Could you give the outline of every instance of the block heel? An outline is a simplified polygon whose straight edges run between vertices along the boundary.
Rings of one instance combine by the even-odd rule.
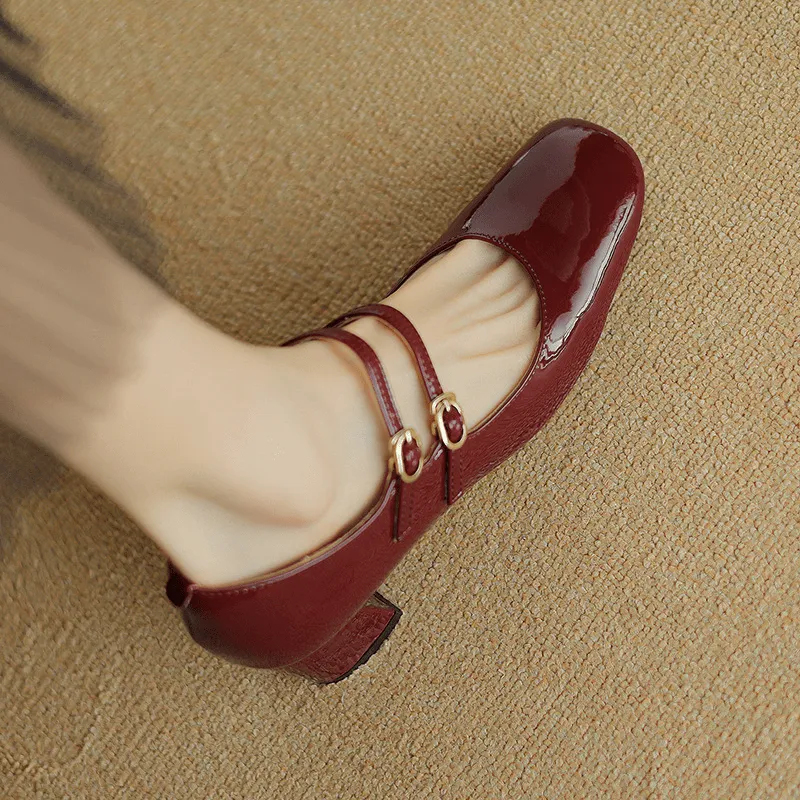
[[[286,668],[287,670],[311,679],[321,684],[335,683],[347,677],[355,670],[367,662],[389,636],[402,615],[402,611],[381,595],[376,592],[343,629],[322,647],[301,661]]]

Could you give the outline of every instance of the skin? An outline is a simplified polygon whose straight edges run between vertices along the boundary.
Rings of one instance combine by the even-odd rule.
[[[248,579],[293,561],[323,545],[362,514],[385,481],[388,436],[363,368],[350,351],[338,343],[308,342],[287,348],[255,347],[228,337],[190,313],[115,252],[86,222],[49,190],[15,150],[0,140],[0,361],[0,418],[45,446],[122,506],[188,577],[204,585],[224,585]],[[517,262],[486,242],[466,241],[433,260],[385,301],[407,314],[422,335],[446,390],[455,391],[471,428],[487,417],[518,382],[533,355],[538,338],[539,302],[528,275]],[[383,361],[405,424],[415,428],[427,449],[431,444],[427,400],[405,345],[378,320],[362,319],[347,326],[370,343]]]

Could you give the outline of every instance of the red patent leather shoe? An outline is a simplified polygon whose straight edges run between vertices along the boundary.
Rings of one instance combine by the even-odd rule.
[[[365,363],[388,430],[389,468],[384,488],[364,516],[326,546],[295,563],[242,585],[212,589],[196,585],[171,568],[166,593],[181,612],[192,637],[203,647],[234,662],[257,667],[283,668],[325,683],[342,679],[373,654],[393,628],[402,612],[375,591],[432,522],[470,486],[528,441],[553,414],[584,368],[600,334],[640,223],[645,184],[640,162],[630,146],[609,131],[581,120],[561,120],[548,125],[526,144],[468,206],[408,274],[404,281],[429,259],[469,237],[488,241],[508,252],[527,268],[538,292],[541,311],[541,335],[536,354],[517,387],[486,421],[468,432],[458,400],[441,385],[424,343],[410,321],[395,309],[380,305],[364,306],[320,329],[286,343],[330,337],[350,347]],[[429,396],[431,421],[438,442],[426,457],[415,432],[403,425],[379,358],[366,342],[339,326],[363,314],[378,317],[406,341],[416,359],[421,380]]]

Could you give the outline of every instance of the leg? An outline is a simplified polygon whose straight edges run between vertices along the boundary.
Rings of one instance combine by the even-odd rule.
[[[5,177],[0,192],[0,415],[81,472],[129,512],[189,577],[208,585],[236,582],[292,561],[320,546],[361,513],[383,482],[385,471],[385,431],[361,369],[337,344],[311,342],[288,348],[256,348],[228,338],[192,315],[121,258],[82,220],[50,193],[12,149],[0,143],[0,170]],[[538,301],[523,267],[485,242],[467,241],[435,260],[387,300],[408,315],[426,339],[442,379],[459,394],[470,427],[478,423],[513,388],[532,356],[538,335]],[[351,326],[377,349],[393,382],[404,417],[427,437],[427,405],[408,354],[393,335],[373,320],[360,320]]]

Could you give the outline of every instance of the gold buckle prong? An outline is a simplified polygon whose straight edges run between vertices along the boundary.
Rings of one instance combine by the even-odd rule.
[[[448,450],[458,450],[464,445],[467,435],[467,428],[463,411],[453,392],[443,392],[431,401],[430,409],[432,418],[431,429],[434,436],[438,437]],[[451,441],[448,435],[444,417],[444,413],[454,407],[461,418],[462,434],[458,441]]]
[[[413,428],[404,428],[393,435],[389,443],[390,456],[388,462],[390,471],[396,472],[404,483],[411,483],[417,480],[422,471],[423,465],[422,446],[418,435]],[[419,464],[415,472],[411,473],[407,472],[403,458],[403,445],[412,442],[416,444],[420,454]]]

